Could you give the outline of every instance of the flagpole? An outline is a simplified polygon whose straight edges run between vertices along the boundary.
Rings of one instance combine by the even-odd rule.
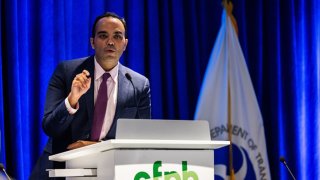
[[[225,9],[227,13],[227,14],[230,18],[235,30],[235,31],[238,36],[238,26],[235,18],[232,13],[233,9],[233,5],[231,1],[232,0],[222,0],[222,5]]]
[[[228,62],[228,90],[227,88],[228,94],[228,126],[228,140],[230,141],[229,152],[229,160],[230,180],[235,180],[235,177],[233,165],[233,158],[232,139],[232,123],[231,98],[230,88],[229,69],[229,60]],[[222,3],[223,7],[224,7],[234,26],[234,28],[237,34],[238,34],[238,29],[236,21],[233,15],[232,16],[233,5],[231,1],[232,0],[223,0]]]
[[[231,114],[232,116],[231,111],[231,102],[230,85],[230,81],[228,76],[228,138],[230,142],[229,149],[229,162],[230,176],[230,180],[235,180],[234,170],[233,165],[233,155],[232,151],[233,153],[232,144],[232,127]]]

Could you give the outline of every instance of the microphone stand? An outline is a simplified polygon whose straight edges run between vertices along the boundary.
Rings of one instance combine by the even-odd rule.
[[[296,180],[296,179],[293,174],[286,162],[284,157],[280,157],[280,162],[282,162],[285,166],[291,175],[294,180]]]
[[[1,162],[0,164],[0,168],[5,174],[8,180],[11,180],[10,176],[8,175],[3,164]]]

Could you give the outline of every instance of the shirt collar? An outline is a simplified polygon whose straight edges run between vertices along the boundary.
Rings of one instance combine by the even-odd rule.
[[[94,59],[95,61],[94,62],[95,72],[94,70],[95,76],[94,75],[96,81],[97,80],[105,73],[106,73],[106,71],[102,68],[98,62],[97,61],[95,56]],[[116,66],[112,69],[109,71],[107,71],[107,73],[109,73],[111,77],[115,82],[118,75],[119,63],[119,61]]]

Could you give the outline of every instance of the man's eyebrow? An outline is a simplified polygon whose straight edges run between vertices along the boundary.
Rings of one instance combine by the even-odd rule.
[[[117,31],[113,34],[121,34],[122,36],[123,32],[119,31]]]
[[[97,34],[106,34],[108,32],[104,31],[101,31],[97,32]]]

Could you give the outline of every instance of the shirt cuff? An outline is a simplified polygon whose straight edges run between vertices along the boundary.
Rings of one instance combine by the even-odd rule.
[[[70,114],[72,115],[76,113],[79,108],[79,104],[77,101],[76,108],[77,109],[72,108],[68,100],[68,96],[65,100],[65,103],[67,110],[69,113]]]

